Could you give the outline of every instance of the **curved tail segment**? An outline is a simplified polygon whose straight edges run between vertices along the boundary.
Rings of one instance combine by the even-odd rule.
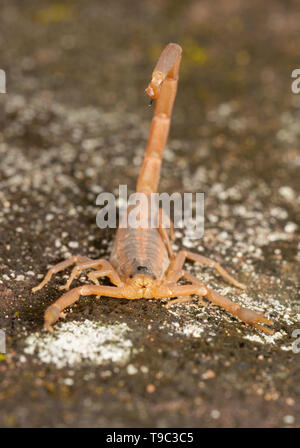
[[[151,99],[156,99],[155,113],[152,121],[144,158],[137,184],[137,192],[141,192],[149,194],[157,191],[159,182],[163,151],[166,144],[169,131],[172,111],[177,89],[178,78],[182,49],[178,44],[170,43],[165,48],[160,56],[153,72],[151,81],[147,87],[146,92]]]

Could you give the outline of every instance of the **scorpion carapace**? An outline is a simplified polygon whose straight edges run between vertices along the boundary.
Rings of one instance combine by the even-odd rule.
[[[137,227],[127,226],[118,229],[110,261],[101,258],[93,260],[83,256],[74,256],[52,267],[38,286],[33,288],[33,292],[40,290],[48,283],[53,275],[75,264],[67,282],[62,288],[67,290],[56,302],[47,308],[44,317],[44,328],[50,330],[59,317],[64,317],[63,310],[74,303],[82,296],[90,295],[129,299],[156,299],[180,297],[168,302],[169,304],[190,301],[193,294],[199,297],[199,304],[204,304],[202,297],[223,308],[242,321],[272,335],[272,330],[264,325],[272,325],[272,321],[257,312],[244,308],[203,284],[200,280],[184,269],[184,263],[188,259],[213,268],[227,281],[238,288],[245,289],[245,285],[237,281],[216,262],[204,256],[184,250],[174,256],[170,240],[173,236],[172,226],[163,226],[164,210],[157,210],[158,226],[153,229],[149,224]],[[146,90],[150,98],[156,100],[155,111],[151,126],[145,154],[137,184],[137,192],[142,193],[147,197],[146,206],[151,194],[157,191],[163,152],[168,136],[173,105],[175,100],[182,49],[178,44],[169,43],[161,54],[152,74],[152,78]],[[92,283],[69,289],[73,281],[85,270],[91,270],[87,275]],[[100,277],[107,277],[113,286],[106,286],[99,283]],[[189,284],[178,284],[180,279],[185,279]],[[140,215],[144,214],[143,206],[140,207]]]

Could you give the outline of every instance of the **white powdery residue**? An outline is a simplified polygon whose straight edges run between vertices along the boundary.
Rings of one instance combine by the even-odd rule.
[[[260,335],[254,334],[249,334],[245,336],[244,335],[244,339],[247,339],[253,342],[257,342],[263,344],[267,343],[272,344],[276,344],[276,340],[277,341],[283,338],[284,335],[280,332],[276,332],[272,335],[269,335],[262,333]]]
[[[293,345],[291,344],[289,345],[284,345],[280,347],[282,349],[280,350],[287,351],[292,351],[293,349]]]
[[[204,331],[204,330],[199,324],[195,323],[188,323],[188,324],[184,326],[180,332],[181,333],[187,336],[192,336],[197,338],[201,337],[201,336]]]
[[[204,332],[205,328],[202,324],[202,322],[194,321],[191,317],[188,309],[185,309],[186,314],[186,320],[183,325],[178,322],[173,322],[167,326],[169,330],[171,330],[169,334],[175,334],[194,337],[196,338],[200,338]],[[173,316],[178,317],[178,313],[174,310],[168,309],[168,313],[172,314]],[[198,312],[198,318],[200,315]]]
[[[26,339],[24,352],[31,355],[36,355],[42,362],[55,365],[59,369],[67,366],[71,367],[85,363],[96,365],[106,364],[112,362],[122,365],[126,363],[130,358],[132,347],[132,343],[130,339],[126,338],[126,333],[132,330],[124,323],[117,323],[106,325],[86,320],[83,322],[70,322],[61,324],[59,328],[52,333],[43,334],[39,333],[32,334]]]
[[[289,325],[299,322],[299,317],[293,315],[292,309],[285,304],[282,303],[277,299],[271,296],[265,297],[262,301],[257,298],[249,296],[245,290],[244,292],[240,293],[237,300],[233,299],[240,305],[258,312],[265,315],[265,317],[269,318],[274,321],[278,322],[282,321]],[[219,293],[228,297],[228,294],[234,295],[234,289],[230,287],[225,288],[221,289],[216,288]],[[273,314],[277,317],[268,317]]]

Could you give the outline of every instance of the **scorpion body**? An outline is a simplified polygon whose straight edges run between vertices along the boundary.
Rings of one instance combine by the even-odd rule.
[[[259,313],[243,307],[204,285],[199,279],[183,269],[186,258],[213,268],[226,280],[238,288],[245,289],[245,285],[236,280],[216,262],[199,254],[182,250],[175,256],[169,239],[173,237],[172,225],[169,232],[163,224],[164,211],[157,209],[157,228],[152,228],[148,219],[146,223],[136,228],[131,226],[119,226],[109,263],[106,259],[93,260],[83,256],[74,256],[52,267],[38,286],[33,288],[33,292],[40,290],[48,283],[53,275],[75,264],[68,281],[62,288],[67,291],[45,311],[44,328],[50,330],[59,317],[64,317],[63,310],[85,295],[93,295],[129,299],[145,299],[178,298],[168,302],[171,304],[190,301],[193,294],[199,297],[199,303],[204,304],[202,297],[226,310],[244,322],[270,334],[273,330],[262,324],[273,325],[271,321]],[[172,111],[177,89],[178,76],[182,50],[179,45],[170,43],[162,52],[152,74],[152,78],[146,92],[152,100],[156,99],[156,105],[143,162],[137,184],[137,193],[143,193],[148,200],[140,206],[139,213],[142,217],[149,210],[151,194],[156,192],[158,188],[163,152],[168,136]],[[81,286],[69,290],[72,282],[83,271],[89,269],[88,278],[94,283]],[[100,277],[108,277],[113,286],[104,286],[99,283]],[[190,283],[179,286],[178,281],[183,278]]]
[[[118,238],[114,247],[110,261],[114,268],[119,271],[120,275],[125,277],[132,278],[137,275],[143,274],[151,277],[155,280],[162,280],[169,263],[169,257],[165,246],[162,241],[160,235],[156,229],[123,229],[118,234]]]

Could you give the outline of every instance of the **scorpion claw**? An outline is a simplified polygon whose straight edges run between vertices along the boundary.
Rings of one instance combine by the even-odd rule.
[[[259,324],[262,323],[268,325],[273,325],[273,322],[257,312],[241,307],[237,313],[237,317],[247,324],[251,325],[269,334],[273,334],[274,330],[268,328],[263,325]]]
[[[260,330],[265,332],[266,333],[271,335],[274,334],[274,330],[270,329],[269,328],[264,326],[257,323],[253,325],[255,326],[255,327]]]
[[[46,309],[44,316],[44,329],[49,331],[53,331],[52,326],[52,324],[56,322],[59,318],[61,314],[61,312],[58,306],[56,305],[52,305]]]

